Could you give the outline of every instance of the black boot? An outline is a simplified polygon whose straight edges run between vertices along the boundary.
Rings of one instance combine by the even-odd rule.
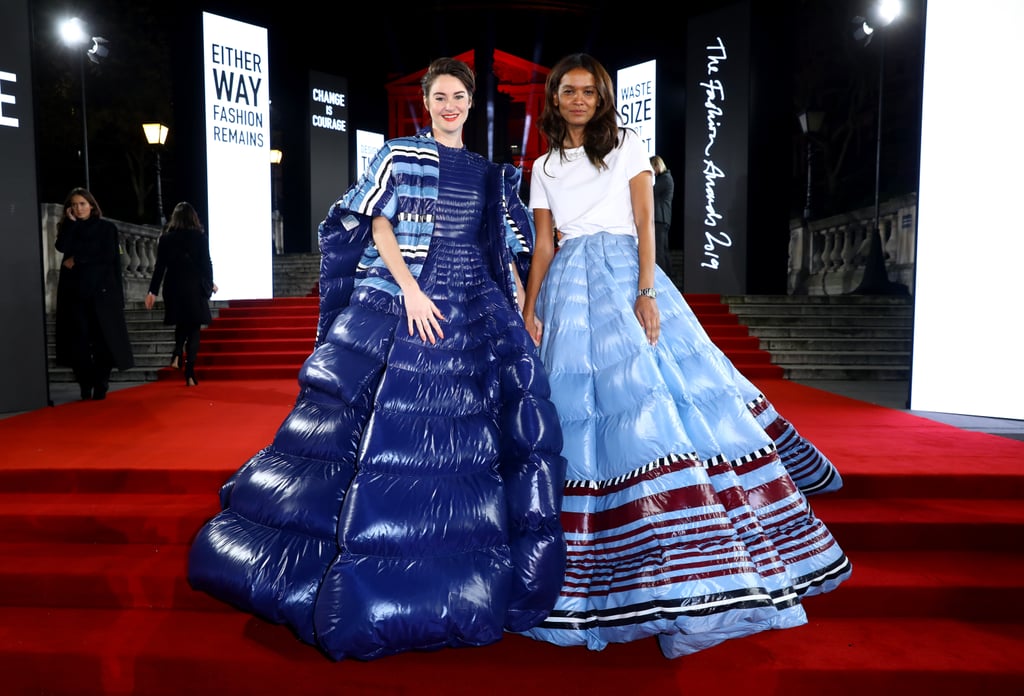
[[[96,367],[95,377],[92,396],[93,400],[102,400],[106,397],[108,390],[111,368],[104,366]]]
[[[91,384],[85,383],[79,383],[80,389],[80,395],[82,400],[91,400],[93,397],[93,389]]]

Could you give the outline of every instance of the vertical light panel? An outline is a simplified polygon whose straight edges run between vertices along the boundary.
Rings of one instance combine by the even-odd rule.
[[[51,247],[45,255],[41,254],[39,202],[37,192],[29,11],[27,0],[4,0],[0,5],[0,247],[0,325],[4,329],[0,347],[0,413],[41,408],[47,404],[47,358],[45,321],[44,276],[55,286],[58,267],[48,267],[48,260],[59,263],[59,257]],[[49,245],[54,239],[43,236]]]
[[[330,207],[345,191],[350,184],[349,167],[348,87],[346,78],[334,75],[311,71],[309,75],[309,114],[308,123],[309,165],[310,242],[313,249],[318,248],[318,230]]]
[[[750,1],[731,5],[691,19],[687,27],[686,107],[685,114],[685,155],[683,181],[684,284],[686,293],[746,294],[749,244],[748,233],[751,127],[752,118],[751,89],[751,6]]]
[[[203,33],[208,205],[208,229],[218,300],[270,298],[273,293],[272,263],[273,251],[271,168],[270,162],[269,75],[268,45],[266,28],[203,12]]]
[[[911,409],[1024,420],[1023,313],[1019,306],[1024,248],[1024,228],[1020,210],[1024,132],[1020,125],[1024,107],[1019,70],[1024,63],[1024,47],[1018,34],[1024,23],[1024,4],[1017,0],[977,0],[969,4],[932,2],[927,4],[916,263],[914,339],[911,390]]]
[[[616,78],[616,103],[621,125],[635,130],[647,147],[648,156],[657,155],[656,142],[656,100],[657,92],[656,69],[656,59],[618,70]]]
[[[356,146],[357,150],[356,169],[356,179],[362,176],[374,156],[384,144],[384,134],[376,132],[361,130],[356,130]]]

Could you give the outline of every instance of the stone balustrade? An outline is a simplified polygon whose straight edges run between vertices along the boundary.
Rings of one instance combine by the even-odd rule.
[[[143,225],[110,219],[119,229],[122,252],[122,269],[126,303],[143,302],[154,270],[161,226],[155,225]],[[62,204],[48,203],[41,206],[41,216],[44,274],[46,281],[46,312],[53,313],[56,307],[56,289],[62,255],[55,247],[57,225],[63,212]],[[283,222],[279,211],[274,211],[272,231],[276,253],[281,253],[283,236]]]
[[[822,219],[807,221],[798,219],[791,222],[788,270],[788,295],[836,295],[849,293],[857,288],[863,278],[871,240],[869,234],[874,224],[875,211],[873,206]],[[890,281],[903,284],[912,292],[916,244],[916,194],[909,194],[882,202],[879,208],[879,226],[886,270]]]
[[[788,295],[841,295],[855,290],[863,277],[870,244],[869,232],[874,222],[874,207],[869,207],[822,219],[807,221],[798,219],[791,221],[788,263]],[[916,243],[916,193],[882,202],[878,213],[888,280],[906,285],[912,292]],[[123,253],[122,262],[126,301],[141,303],[145,297],[155,264],[160,227],[112,220],[120,232]],[[62,205],[50,203],[41,206],[44,274],[46,281],[46,312],[54,312],[56,305],[56,291],[61,255],[55,248],[56,227],[62,213]],[[283,220],[275,210],[273,236],[275,251],[281,253]]]
[[[122,253],[122,269],[126,302],[142,302],[145,298],[155,265],[157,246],[161,228],[156,225],[141,225],[110,219],[119,229]],[[55,312],[57,282],[62,255],[55,247],[57,225],[63,213],[62,204],[48,203],[41,206],[44,275],[46,282],[46,312]]]

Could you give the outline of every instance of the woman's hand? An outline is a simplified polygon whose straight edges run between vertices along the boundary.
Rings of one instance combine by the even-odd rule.
[[[536,346],[540,347],[543,336],[543,324],[536,316],[533,310],[524,311],[523,316],[525,326]]]
[[[147,310],[151,310],[154,305],[156,297],[152,292],[148,292],[146,296],[144,302],[145,302],[145,306]]]
[[[653,346],[657,344],[658,339],[660,335],[660,312],[655,298],[646,296],[638,296],[635,301],[634,308],[634,313],[642,327],[644,328],[648,342]]]
[[[68,257],[62,262],[62,266],[71,270],[75,265],[73,257]]]
[[[212,286],[212,293],[217,293],[219,289],[216,283],[215,282]]]
[[[405,295],[405,302],[408,324],[408,333],[411,337],[417,332],[422,340],[435,344],[437,339],[443,339],[444,335],[438,320],[445,320],[444,316],[431,299],[417,287]]]

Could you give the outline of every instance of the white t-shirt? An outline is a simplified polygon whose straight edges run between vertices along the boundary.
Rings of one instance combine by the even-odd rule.
[[[630,180],[642,171],[653,172],[648,153],[634,130],[620,129],[621,143],[604,158],[608,168],[601,171],[589,162],[582,147],[566,150],[564,163],[556,151],[542,155],[534,162],[530,188],[530,209],[547,209],[551,211],[556,226],[564,239],[602,232],[636,236],[629,185]]]

